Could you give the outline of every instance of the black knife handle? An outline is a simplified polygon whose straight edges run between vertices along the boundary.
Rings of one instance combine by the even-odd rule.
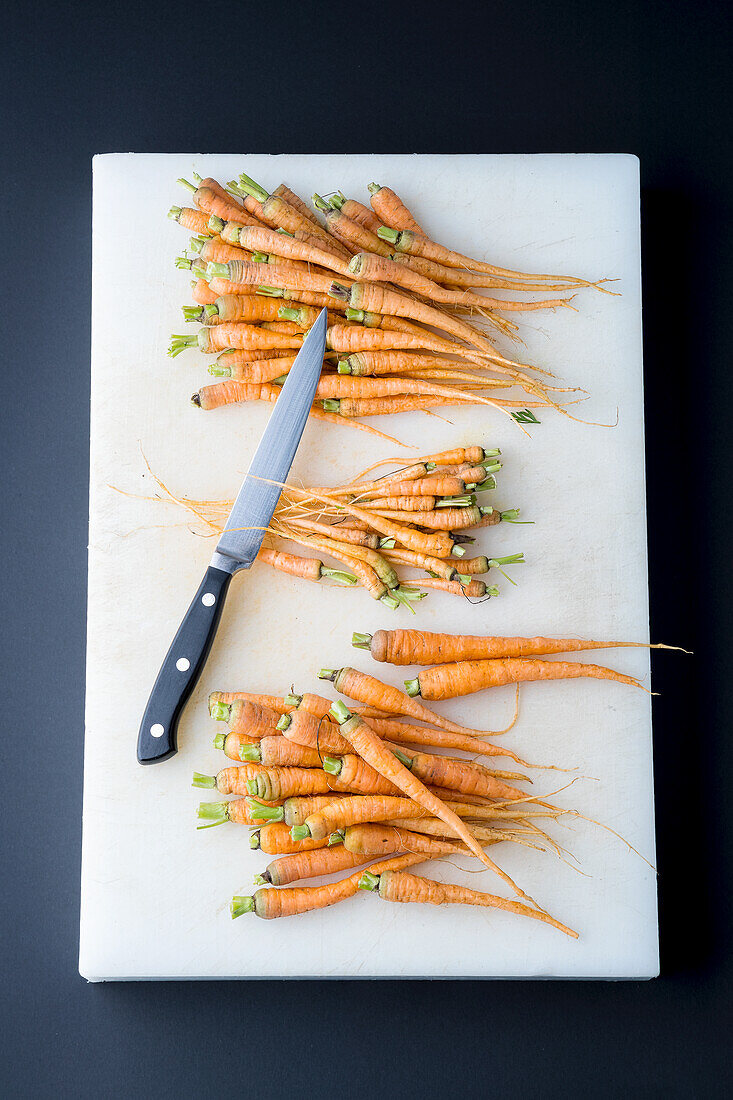
[[[212,644],[219,623],[232,574],[210,566],[177,632],[161,668],[149,698],[138,736],[137,758],[140,765],[163,761],[177,752],[177,727],[182,710],[199,678]]]

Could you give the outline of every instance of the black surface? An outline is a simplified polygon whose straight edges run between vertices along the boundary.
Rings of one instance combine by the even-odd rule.
[[[731,659],[731,308],[732,266],[730,15],[725,5],[706,2],[524,3],[485,4],[171,6],[135,3],[119,8],[10,3],[4,10],[2,53],[4,372],[1,436],[3,481],[3,688],[2,1007],[2,1090],[6,1096],[189,1096],[238,1087],[265,1099],[300,1089],[309,1094],[482,1096],[490,1089],[541,1096],[719,1096],[730,1086]],[[696,658],[655,660],[655,734],[663,977],[647,984],[377,983],[86,985],[77,975],[85,636],[91,155],[107,151],[635,151],[642,165],[647,439],[653,636],[694,647]]]
[[[163,762],[177,752],[178,723],[184,707],[198,681],[211,648],[222,613],[232,574],[223,570],[209,566],[164,658],[143,715],[138,735],[137,752],[138,762],[145,765]],[[189,668],[178,670],[177,663],[182,657],[189,661]],[[204,603],[204,595],[216,601],[209,606]],[[152,732],[155,726],[163,727],[158,735]]]

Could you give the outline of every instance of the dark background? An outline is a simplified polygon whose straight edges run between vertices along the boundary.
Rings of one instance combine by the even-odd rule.
[[[480,1096],[491,1090],[540,1096],[718,1096],[731,1087],[731,816],[728,808],[731,770],[731,323],[731,9],[710,2],[510,3],[485,4],[249,5],[126,4],[123,17],[101,6],[10,3],[5,9],[2,47],[3,394],[0,406],[3,490],[3,776],[1,1073],[8,1097],[192,1095],[238,1087],[263,1099],[298,1089],[335,1095]],[[632,152],[641,157],[650,572],[653,637],[689,646],[697,656],[655,660],[655,731],[662,977],[651,983],[228,983],[88,985],[77,974],[84,687],[89,357],[91,156],[96,152],[125,151]]]

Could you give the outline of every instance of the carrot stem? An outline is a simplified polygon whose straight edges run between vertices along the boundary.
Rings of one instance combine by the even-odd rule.
[[[231,918],[235,919],[245,913],[253,912],[255,908],[255,904],[254,897],[250,896],[234,896],[231,901],[230,906]]]
[[[342,769],[342,761],[338,758],[330,756],[323,756],[323,770],[332,775],[339,775]]]
[[[372,635],[354,632],[352,635],[352,647],[369,650],[371,646]]]
[[[310,830],[307,824],[297,825],[291,827],[291,838],[296,841],[306,839],[310,837]]]
[[[375,875],[369,871],[365,871],[359,880],[358,885],[359,889],[374,891],[378,889],[380,880],[378,875]]]
[[[200,788],[215,788],[216,784],[216,777],[204,775],[195,771],[193,774],[192,786]]]
[[[210,704],[209,712],[211,718],[218,720],[228,721],[231,713],[231,704],[227,704],[219,702],[214,702]]]
[[[267,192],[258,184],[252,179],[244,173],[240,173],[239,178],[239,183],[241,190],[250,195],[261,203],[265,202],[269,196]]]
[[[248,796],[247,801],[251,818],[264,821],[284,821],[284,812],[282,806],[270,806],[255,797]]]
[[[406,693],[412,697],[418,696],[420,693],[420,686],[418,678],[407,680],[404,681]]]
[[[225,745],[226,738],[226,734],[220,732],[215,735],[213,741],[213,745],[215,749],[223,750]]]
[[[209,825],[198,826],[199,829],[206,828],[221,824],[228,820],[228,810],[226,802],[213,802],[209,803],[201,803],[198,808],[197,814],[198,818],[209,822]]]

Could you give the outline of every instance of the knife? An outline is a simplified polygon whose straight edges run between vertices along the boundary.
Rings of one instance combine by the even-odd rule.
[[[282,491],[281,483],[286,481],[311,408],[323,364],[327,325],[327,312],[324,308],[308,333],[286,379],[203,580],[174,638],[151,692],[138,735],[137,758],[142,765],[166,760],[177,752],[177,722],[199,678],[213,642],[233,573],[253,565]]]

